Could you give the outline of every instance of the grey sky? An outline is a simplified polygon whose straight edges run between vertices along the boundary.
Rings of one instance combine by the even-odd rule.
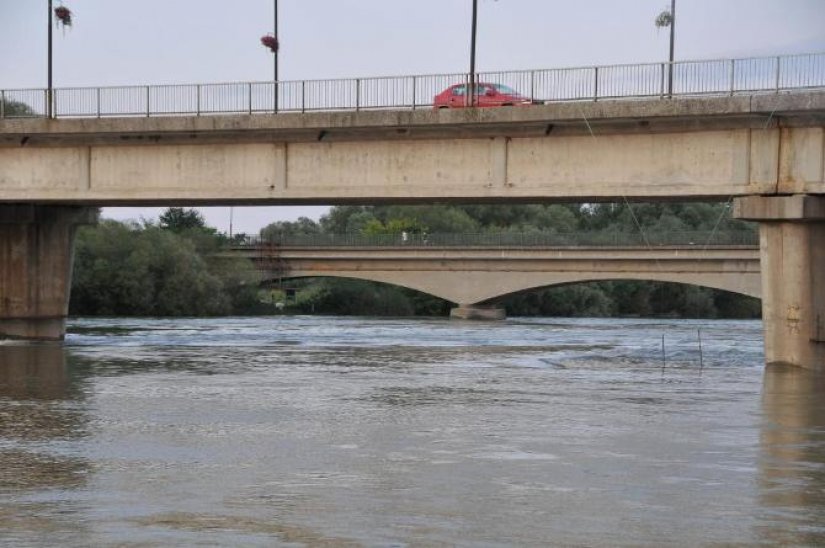
[[[137,84],[267,80],[272,78],[272,56],[257,40],[272,27],[272,0],[139,0],[63,0],[75,12],[75,27],[55,34],[54,82],[56,87]],[[280,0],[280,75],[282,80],[467,71],[471,0]],[[668,0],[479,0],[478,70],[493,70],[659,61],[667,58],[668,32],[654,27],[654,16],[670,5]],[[720,58],[825,51],[825,0],[677,0],[676,59]],[[0,88],[44,88],[46,81],[46,0],[0,0]],[[327,208],[315,207],[234,208],[235,231],[255,232],[266,223],[305,215],[316,218]],[[107,208],[104,215],[116,218],[155,218],[160,208]],[[202,208],[209,223],[228,231],[229,208]]]

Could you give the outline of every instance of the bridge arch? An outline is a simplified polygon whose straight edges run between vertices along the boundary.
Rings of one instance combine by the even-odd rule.
[[[264,279],[283,279],[329,277],[356,279],[384,283],[415,290],[461,305],[471,305],[491,302],[507,296],[538,289],[588,282],[609,281],[644,281],[686,284],[731,292],[761,299],[761,280],[759,271],[703,272],[626,272],[618,273],[576,272],[452,271],[413,271],[395,270],[387,271],[284,272],[281,276],[266,273]]]

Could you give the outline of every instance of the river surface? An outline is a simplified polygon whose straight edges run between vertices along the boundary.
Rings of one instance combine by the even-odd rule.
[[[761,323],[745,321],[510,319],[492,324],[430,319],[304,317],[193,319],[79,319],[71,321],[66,346],[0,345],[0,544],[11,546],[502,546],[821,545],[825,543],[825,400],[821,381],[794,370],[763,367]]]

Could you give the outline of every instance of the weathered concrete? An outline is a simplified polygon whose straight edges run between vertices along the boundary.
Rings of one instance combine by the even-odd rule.
[[[0,120],[0,202],[113,204],[307,204],[448,201],[512,201],[707,198],[795,192],[825,194],[825,91],[766,96],[629,101],[543,105],[529,108],[474,109],[191,117],[60,120]]]
[[[97,210],[84,207],[12,206],[0,206],[0,338],[47,340],[62,340],[64,336],[71,280],[74,236],[77,225],[96,221]]]
[[[538,248],[534,247],[466,248],[406,245],[392,248],[368,247],[327,248],[294,246],[236,251],[260,264],[266,277],[276,278],[333,276],[369,280],[411,288],[469,308],[508,295],[541,287],[591,281],[618,280],[647,280],[694,284],[759,297],[761,289],[759,251],[755,248],[737,246],[704,248],[700,246],[685,246],[646,248]]]
[[[749,197],[735,202],[736,217],[760,221],[763,318],[765,337],[766,363],[787,363],[818,371],[825,371],[825,197],[803,196]]]

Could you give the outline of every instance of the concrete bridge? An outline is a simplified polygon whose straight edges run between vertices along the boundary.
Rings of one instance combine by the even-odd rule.
[[[761,294],[761,283],[758,245],[724,244],[702,245],[703,239],[696,238],[697,244],[691,245],[558,245],[518,244],[482,245],[446,245],[421,241],[421,237],[382,245],[335,244],[335,237],[324,243],[314,241],[237,246],[231,254],[251,259],[261,271],[264,280],[310,277],[341,277],[381,282],[417,290],[457,304],[450,315],[468,319],[502,319],[506,311],[494,305],[496,300],[507,295],[543,287],[593,281],[622,280],[644,280],[682,283],[720,289],[759,298]]]
[[[78,223],[91,221],[90,206],[109,205],[287,204],[693,200],[734,200],[736,216],[760,222],[763,315],[767,361],[825,369],[825,270],[825,90],[821,69],[774,58],[775,84],[751,86],[752,74],[733,61],[697,65],[712,84],[708,89],[679,83],[680,96],[669,98],[649,89],[663,72],[653,69],[627,94],[636,100],[604,100],[603,71],[593,69],[595,91],[589,101],[556,102],[527,107],[391,110],[257,114],[203,114],[200,107],[190,116],[177,109],[152,110],[152,89],[146,87],[146,114],[126,111],[113,118],[0,118],[0,334],[39,339],[62,338],[67,307],[73,230]],[[83,100],[104,95],[102,89],[91,88]],[[618,76],[611,86],[628,80]]]

